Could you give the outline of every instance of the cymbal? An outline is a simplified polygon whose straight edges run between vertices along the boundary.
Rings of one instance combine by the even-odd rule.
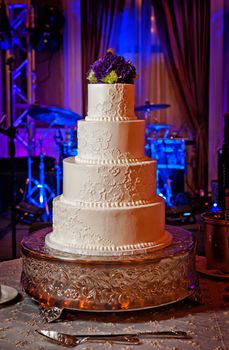
[[[168,104],[146,104],[144,105],[135,107],[135,111],[153,111],[163,109],[170,107],[170,105]]]
[[[72,126],[76,124],[77,120],[82,119],[82,117],[78,114],[74,112],[63,108],[52,106],[44,106],[36,104],[29,106],[29,108],[27,114],[32,118],[36,120],[55,125],[61,125]]]
[[[159,124],[155,123],[157,124],[148,124],[147,123],[146,128],[155,130],[156,131],[163,129],[168,129],[172,128],[172,125],[163,124]]]

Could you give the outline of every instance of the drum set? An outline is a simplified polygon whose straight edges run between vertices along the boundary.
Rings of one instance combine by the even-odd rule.
[[[23,196],[23,201],[28,203],[44,211],[43,219],[49,219],[50,217],[49,203],[55,196],[61,194],[62,173],[63,173],[62,169],[63,159],[69,156],[77,155],[77,128],[76,130],[77,121],[82,118],[79,114],[59,107],[47,106],[43,106],[37,104],[31,105],[27,112],[27,116],[47,126],[46,130],[43,135],[39,138],[38,143],[33,146],[33,150],[39,146],[39,172],[38,179],[34,179],[32,170],[33,166],[32,147],[29,143],[27,147],[28,153],[28,174],[25,189]],[[45,165],[44,142],[45,138],[54,126],[57,129],[54,138],[59,156],[55,165],[56,187],[55,193],[46,182],[45,179]],[[65,136],[62,135],[62,131],[63,127],[66,128]]]
[[[144,117],[146,121],[145,155],[146,155],[157,160],[157,193],[165,199],[167,206],[174,206],[174,171],[184,171],[185,167],[185,138],[172,137],[171,133],[173,126],[166,124],[159,124],[155,118],[154,119],[153,123],[149,123],[150,112],[163,109],[170,107],[170,104],[151,104],[146,100],[146,104],[135,108],[135,112],[144,112]]]
[[[49,215],[48,203],[57,195],[62,192],[63,160],[70,156],[76,156],[78,152],[77,139],[77,121],[83,118],[77,113],[62,108],[50,106],[43,106],[36,104],[30,106],[27,112],[28,116],[36,121],[41,122],[47,126],[46,130],[35,147],[39,147],[39,174],[38,179],[33,178],[31,148],[28,144],[28,175],[23,199],[38,208],[45,209],[46,215]],[[166,201],[167,206],[173,205],[173,185],[171,175],[171,171],[175,169],[185,169],[185,144],[184,139],[169,137],[172,127],[171,125],[157,123],[156,120],[153,124],[148,123],[150,112],[170,107],[168,104],[154,104],[146,103],[146,104],[135,108],[135,112],[144,112],[144,116],[146,121],[145,154],[146,155],[157,160],[157,193],[163,197]],[[56,128],[54,139],[57,148],[58,156],[55,167],[55,171],[56,185],[55,192],[48,186],[45,180],[45,167],[44,144],[44,139],[52,128]]]

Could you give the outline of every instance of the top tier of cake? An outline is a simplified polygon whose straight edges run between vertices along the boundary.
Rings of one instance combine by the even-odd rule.
[[[145,120],[138,120],[134,113],[134,84],[88,84],[88,114],[84,120],[78,122],[78,155],[75,162],[98,163],[104,162],[107,163],[132,163],[147,160],[144,154],[145,132]]]
[[[118,121],[124,121],[133,120],[137,119],[134,112],[134,84],[88,84],[88,114],[85,119],[88,120]]]

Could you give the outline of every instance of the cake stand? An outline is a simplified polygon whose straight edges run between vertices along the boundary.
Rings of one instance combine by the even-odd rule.
[[[76,255],[49,249],[45,246],[45,236],[51,229],[42,229],[23,239],[21,245],[23,268],[21,279],[24,290],[34,299],[38,302],[46,321],[50,322],[58,318],[64,309],[73,309],[83,311],[103,312],[112,311],[129,311],[156,307],[176,302],[194,294],[197,287],[197,277],[195,269],[195,244],[191,233],[179,227],[166,226],[166,230],[172,235],[173,240],[171,245],[161,250],[132,255],[118,256],[94,256]]]

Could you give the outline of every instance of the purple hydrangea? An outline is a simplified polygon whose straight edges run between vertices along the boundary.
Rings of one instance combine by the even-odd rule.
[[[120,83],[133,84],[135,79],[137,78],[136,70],[130,61],[126,61],[124,57],[116,55],[111,51],[108,51],[103,59],[100,59],[96,61],[91,65],[87,74],[87,79],[92,83],[107,83],[105,82],[114,83]]]

